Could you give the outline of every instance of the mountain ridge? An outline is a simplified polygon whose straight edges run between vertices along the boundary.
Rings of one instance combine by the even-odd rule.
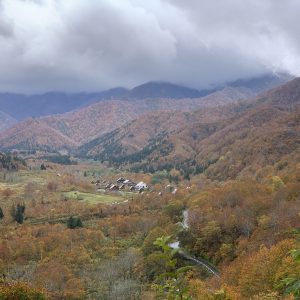
[[[277,76],[268,74],[255,78],[251,78],[229,83],[208,89],[200,89],[191,88],[178,84],[160,81],[150,81],[129,89],[122,87],[117,87],[99,92],[82,92],[76,93],[54,92],[47,92],[43,94],[36,94],[30,95],[11,93],[0,93],[0,107],[3,112],[20,121],[30,117],[40,117],[50,115],[65,113],[94,103],[99,101],[108,100],[126,100],[149,99],[169,99],[200,98],[224,89],[224,88],[229,87],[240,90],[242,94],[256,93],[286,81],[289,77],[283,74]]]
[[[135,136],[136,128],[143,132],[143,120],[140,118],[129,124],[125,132],[119,129],[106,135],[79,148],[80,154],[110,162],[117,166],[130,167],[136,170],[150,171],[176,167],[185,173],[207,172],[213,178],[222,180],[226,177],[235,177],[244,172],[251,169],[256,163],[262,166],[270,162],[275,163],[281,160],[285,156],[290,154],[288,150],[295,151],[300,147],[300,77],[286,84],[270,90],[248,101],[218,108],[222,111],[218,117],[215,109],[204,109],[187,113],[187,122],[173,131],[161,131],[161,135],[157,134],[144,138],[145,144],[141,149],[127,146],[131,135]],[[160,127],[160,121],[155,127]]]

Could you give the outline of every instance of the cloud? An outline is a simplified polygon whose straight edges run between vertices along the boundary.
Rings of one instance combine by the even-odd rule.
[[[300,75],[300,28],[297,24],[300,2],[296,0],[277,1],[267,0],[212,0],[208,1],[198,0],[183,1],[179,0],[87,0],[1,0],[0,6],[0,90],[33,92],[52,90],[76,91],[81,90],[100,90],[115,86],[133,86],[149,80],[165,80],[180,83],[199,88],[213,85],[226,81],[259,75],[268,72],[288,72],[294,75]]]

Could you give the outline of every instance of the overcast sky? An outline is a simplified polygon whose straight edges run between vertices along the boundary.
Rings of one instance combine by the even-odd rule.
[[[269,72],[288,72],[294,75],[300,75],[300,0],[132,0],[0,0],[0,91],[39,92],[52,90],[69,91],[97,91],[116,86],[130,87],[151,80],[164,80],[198,88],[210,86],[226,81],[254,76]]]

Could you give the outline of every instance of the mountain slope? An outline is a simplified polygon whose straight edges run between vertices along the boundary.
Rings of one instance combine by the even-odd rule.
[[[0,112],[0,132],[3,131],[8,128],[16,124],[17,122],[17,120],[16,120],[9,115],[1,111]]]
[[[222,179],[256,171],[264,166],[277,163],[284,158],[299,154],[300,144],[300,79],[296,79],[284,85],[269,91],[248,102],[211,109],[201,109],[195,112],[172,114],[160,114],[155,117],[150,115],[141,117],[124,127],[111,132],[100,138],[80,147],[80,154],[98,158],[102,160],[107,160],[120,166],[133,167],[134,169],[153,170],[176,167],[184,173],[196,173],[204,171],[213,178]]]
[[[187,112],[202,107],[212,107],[232,102],[246,98],[244,94],[231,88],[226,88],[221,91],[216,92],[204,98],[186,99],[158,99],[154,101],[153,99],[123,100],[104,100],[74,111],[63,114],[40,118],[35,119],[35,123],[39,123],[35,130],[35,136],[33,137],[31,132],[31,128],[26,126],[26,121],[16,126],[14,132],[13,136],[11,136],[12,131],[7,131],[0,134],[0,148],[5,149],[18,148],[27,146],[54,149],[53,145],[42,144],[38,141],[48,142],[39,136],[44,136],[43,132],[39,133],[38,128],[52,128],[51,135],[58,133],[59,137],[52,136],[49,140],[61,139],[64,136],[66,144],[56,143],[57,146],[71,149],[76,145],[80,145],[111,131],[131,121],[148,112],[175,111]],[[36,142],[32,142],[32,138],[36,138]],[[25,141],[29,138],[30,142]]]
[[[161,83],[150,83],[129,91],[125,89],[119,88],[108,91],[105,95],[106,98],[110,95],[119,96],[123,95],[124,100],[103,100],[82,108],[64,114],[51,116],[35,119],[35,124],[39,123],[34,128],[34,135],[32,135],[32,128],[21,123],[11,130],[0,133],[0,148],[5,149],[20,148],[25,147],[24,150],[43,149],[54,149],[58,150],[62,148],[72,149],[77,146],[86,143],[118,128],[148,112],[175,111],[186,112],[200,108],[207,109],[232,103],[238,103],[237,109],[241,110],[241,103],[245,101],[252,94],[251,90],[240,87],[233,88],[229,86],[201,98],[186,98],[182,99],[166,98],[153,99],[157,96],[162,96],[171,95],[177,97],[187,95],[191,96],[191,90],[171,84]],[[146,95],[153,97],[150,99],[133,99],[134,96],[127,100],[125,95],[129,94],[133,91],[140,91],[139,97],[143,97]],[[183,121],[184,117],[177,115],[173,117],[173,123],[178,126],[180,117]],[[140,148],[138,138],[134,141],[128,142],[134,147]],[[39,132],[39,128],[43,129],[48,128],[49,139],[45,138],[44,131]],[[157,132],[162,131],[159,127],[164,121],[158,121]],[[43,113],[49,111],[49,106],[45,105]],[[96,153],[99,149],[96,151],[89,150],[86,152]],[[55,100],[52,105],[55,109]],[[184,147],[190,149],[189,145]],[[140,126],[144,125],[143,120]],[[186,151],[181,147],[182,152]],[[151,119],[148,124],[152,124]],[[175,141],[174,144],[180,144]],[[128,154],[126,150],[124,154]]]
[[[288,74],[282,73],[278,73],[280,74],[265,74],[261,76],[245,79],[236,80],[236,81],[228,83],[228,86],[235,88],[240,88],[247,89],[253,93],[254,94],[262,93],[271,89],[274,87],[281,85],[290,81],[295,78],[294,77]]]
[[[47,125],[46,123],[39,120],[29,119],[24,122],[20,123],[4,132],[5,134],[1,136],[1,140],[0,144],[2,149],[17,149],[36,150],[38,149],[50,151],[72,147],[76,147],[76,143],[67,137],[63,135],[57,130]]]
[[[93,100],[91,99],[97,98],[97,94],[90,94],[82,93],[70,95],[63,93],[51,92],[47,93],[38,95],[25,95],[21,94],[1,93],[0,96],[0,106],[2,111],[10,115],[14,118],[20,121],[25,119],[29,117],[36,117],[48,115],[61,113],[72,110],[83,105],[87,102]]]
[[[143,84],[134,88],[127,93],[126,98],[133,99],[153,99],[170,98],[174,99],[191,98],[198,98],[210,93],[214,91],[201,91],[170,83],[166,82],[150,82]]]
[[[164,98],[171,99],[194,98],[213,92],[214,91],[200,91],[169,83],[150,82],[136,87],[131,90],[119,87],[110,89],[102,92],[92,93],[83,93],[71,94],[56,92],[51,92],[43,94],[30,95],[7,93],[0,93],[0,106],[2,111],[10,115],[17,120],[23,120],[29,117],[38,117],[64,113],[104,100],[126,100],[149,99],[159,99]]]
[[[59,92],[50,92],[42,94],[33,95],[29,95],[9,93],[0,93],[0,109],[5,113],[20,121],[30,117],[38,117],[56,114],[60,114],[84,107],[93,103],[104,100],[128,100],[151,99],[160,99],[164,98],[169,99],[198,98],[214,93],[216,91],[222,90],[221,86],[216,89],[202,90],[198,90],[166,82],[149,82],[141,85],[137,86],[130,90],[125,88],[119,87],[114,88],[100,92],[90,93],[76,93],[70,94]],[[277,85],[287,80],[288,76],[282,76],[267,75],[260,77],[241,80],[225,85],[239,91],[247,96],[252,95]]]
[[[167,160],[171,162],[177,159],[186,159],[196,154],[195,149],[195,142],[208,136],[225,125],[224,121],[235,115],[235,105],[230,105],[225,108],[221,106],[186,112],[170,112],[148,113],[143,115],[122,127],[106,134],[88,143],[83,145],[78,149],[78,153],[83,156],[95,157],[102,160],[106,160],[118,163],[144,163],[144,159],[148,162],[154,160],[156,165],[162,163],[159,157],[163,157],[163,161]],[[192,139],[185,142],[179,140],[186,137],[192,137]]]

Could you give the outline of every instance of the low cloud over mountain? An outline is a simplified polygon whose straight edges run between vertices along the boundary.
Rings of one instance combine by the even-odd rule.
[[[81,90],[100,90],[120,85],[130,87],[149,80],[165,80],[197,88],[206,88],[222,82],[255,76],[272,71],[282,71],[300,76],[300,48],[298,18],[300,3],[292,0],[283,1],[257,0],[236,1],[232,0],[217,1],[141,0],[136,1],[130,0],[75,1],[71,0],[1,0],[0,5],[0,45],[1,91],[28,92],[42,92],[50,90],[76,91]]]

